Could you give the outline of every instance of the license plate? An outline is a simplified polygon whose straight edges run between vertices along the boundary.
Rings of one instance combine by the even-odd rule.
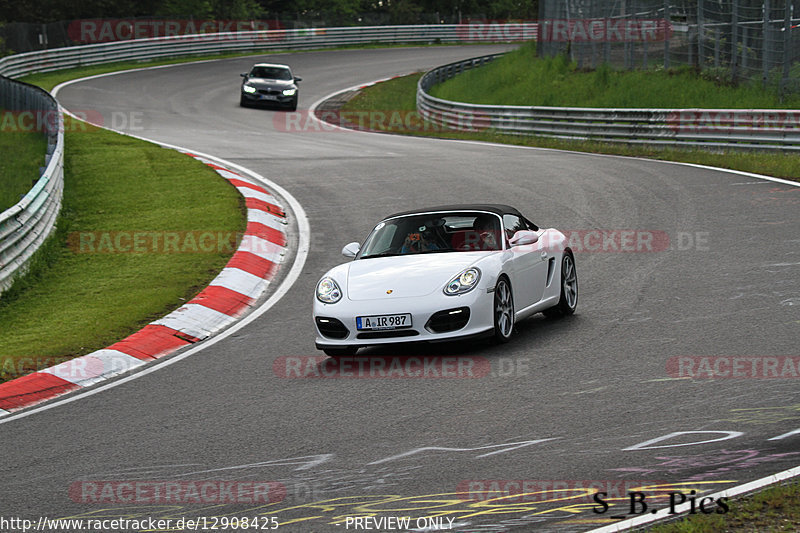
[[[411,314],[395,314],[391,315],[380,315],[356,317],[357,330],[382,330],[391,329],[408,328],[412,326],[412,319]]]
[[[272,101],[278,100],[278,96],[274,95],[262,95],[262,99],[269,100],[274,100]]]

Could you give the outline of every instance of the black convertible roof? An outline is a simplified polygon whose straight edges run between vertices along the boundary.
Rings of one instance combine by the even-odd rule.
[[[483,211],[498,214],[498,215],[511,214],[526,218],[517,209],[507,205],[499,204],[454,204],[417,209],[396,213],[384,218],[386,219],[415,214],[419,214],[435,212],[450,212],[473,211]]]

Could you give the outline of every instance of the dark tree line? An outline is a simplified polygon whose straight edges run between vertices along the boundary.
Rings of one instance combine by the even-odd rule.
[[[452,21],[461,17],[479,16],[495,19],[537,19],[539,0],[292,0],[0,0],[0,22],[46,23],[89,18],[170,17],[224,20],[243,20],[284,17],[307,19],[322,17],[344,24],[358,24],[365,15],[381,15],[387,22],[398,23],[431,22],[431,17],[438,15],[441,20]]]

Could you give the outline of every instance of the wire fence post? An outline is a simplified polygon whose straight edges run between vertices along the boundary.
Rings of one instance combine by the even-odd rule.
[[[769,33],[770,29],[769,22],[771,5],[769,0],[764,0],[763,7],[763,17],[762,30],[763,34],[762,67],[762,83],[765,88],[767,86],[769,73],[769,50],[770,44]]]
[[[741,28],[742,32],[742,39],[741,66],[744,71],[747,67],[747,57],[748,59],[747,51],[749,32],[748,34],[748,29],[745,25]]]
[[[670,11],[669,0],[664,0],[664,68],[665,70],[670,68],[670,60],[669,56],[670,50],[670,43],[669,32],[671,27],[670,16]]]
[[[784,27],[784,35],[783,44],[784,48],[783,53],[783,73],[781,85],[782,90],[785,90],[789,86],[789,81],[791,62],[791,23],[793,6],[790,0],[785,0]]]
[[[732,0],[731,27],[731,81],[736,85],[738,77],[738,69],[737,65],[738,51],[737,47],[738,35],[738,0]]]
[[[703,0],[698,0],[697,7],[697,65],[701,70],[704,66],[703,56],[704,54],[704,33],[703,10]]]

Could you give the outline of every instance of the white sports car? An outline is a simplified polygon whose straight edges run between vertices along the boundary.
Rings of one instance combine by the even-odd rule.
[[[577,307],[578,287],[574,258],[564,234],[554,229],[540,229],[514,208],[503,205],[454,205],[416,210],[391,215],[376,225],[362,246],[355,242],[345,245],[342,254],[355,260],[335,267],[326,273],[316,285],[313,314],[317,334],[316,347],[332,357],[353,355],[360,347],[398,342],[443,341],[475,336],[493,336],[500,342],[508,342],[516,321],[538,312],[551,316],[571,315]]]

